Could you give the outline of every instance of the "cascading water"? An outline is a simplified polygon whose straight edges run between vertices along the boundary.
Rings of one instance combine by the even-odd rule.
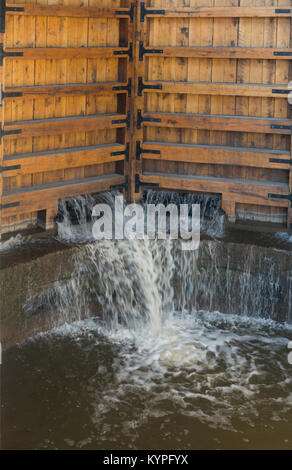
[[[236,275],[230,259],[230,253],[221,241],[202,241],[199,251],[187,252],[181,251],[180,240],[118,241],[92,241],[92,223],[87,214],[96,202],[94,198],[88,202],[77,198],[74,212],[83,226],[72,225],[67,202],[63,206],[63,216],[59,223],[59,236],[62,240],[80,243],[72,279],[65,280],[49,292],[31,300],[26,307],[32,311],[44,304],[63,319],[64,325],[37,336],[7,354],[7,392],[18,385],[15,381],[34,383],[30,402],[25,404],[28,411],[37,406],[39,410],[23,444],[24,448],[180,448],[271,448],[276,444],[278,448],[291,448],[292,389],[291,366],[288,362],[288,343],[292,338],[292,328],[287,322],[291,317],[291,292],[281,293],[283,286],[282,274],[274,267],[269,256],[260,261],[255,247],[238,248],[245,263]],[[7,448],[19,438],[9,426],[9,412],[4,417],[8,427]],[[50,396],[59,396],[54,413],[50,409]],[[49,416],[45,427],[41,425],[38,416]],[[13,404],[14,408],[21,406],[22,399],[19,395]],[[282,312],[280,324],[274,321],[278,314],[277,305]],[[112,195],[106,194],[103,200],[113,205]],[[9,375],[9,362],[16,375]],[[27,358],[31,365],[29,373],[25,365]],[[3,403],[9,403],[8,392]],[[80,321],[69,324],[73,318]],[[291,290],[291,278],[287,284]]]

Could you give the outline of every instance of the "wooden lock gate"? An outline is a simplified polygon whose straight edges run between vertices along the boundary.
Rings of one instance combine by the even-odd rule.
[[[170,191],[218,194],[222,196],[222,208],[231,220],[253,220],[275,224],[281,230],[292,228],[292,200],[291,111],[288,101],[292,76],[291,20],[292,0],[150,0],[146,1],[110,0],[33,0],[8,2],[1,0],[0,41],[1,121],[1,199],[0,212],[2,233],[42,222],[47,230],[52,225],[58,209],[58,200],[66,197],[115,189],[124,190],[129,201],[140,199],[142,189],[147,187]]]

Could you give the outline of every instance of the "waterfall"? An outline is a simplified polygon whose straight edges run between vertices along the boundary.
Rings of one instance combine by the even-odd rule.
[[[199,194],[181,194],[173,192],[159,191],[148,190],[143,192],[142,201],[145,204],[162,204],[166,206],[170,204],[180,205],[181,204],[187,204],[191,210],[192,205],[196,204],[200,204],[201,220],[201,231],[207,235],[213,237],[220,238],[224,236],[224,214],[221,209],[221,198],[215,195]]]
[[[143,328],[146,322],[154,335],[161,329],[165,318],[173,312],[218,311],[229,314],[291,322],[292,318],[292,294],[291,257],[285,252],[278,250],[241,244],[228,244],[221,240],[207,239],[202,241],[197,251],[182,251],[180,240],[110,240],[96,241],[92,240],[92,222],[90,214],[96,202],[106,202],[114,208],[114,194],[106,193],[96,196],[72,198],[60,204],[59,236],[62,240],[80,243],[75,260],[75,270],[71,278],[56,284],[53,289],[30,299],[26,306],[27,312],[33,312],[46,305],[53,312],[58,312],[66,322],[90,316],[99,316],[102,312],[103,320],[115,330],[122,324],[133,330]],[[221,216],[215,203],[207,197],[207,202],[202,202],[208,217],[221,220]],[[147,192],[148,202],[156,202],[156,192]],[[170,202],[171,198],[166,193],[161,195],[159,201]],[[192,196],[184,200],[193,203],[198,200]],[[72,223],[72,213],[79,224]]]

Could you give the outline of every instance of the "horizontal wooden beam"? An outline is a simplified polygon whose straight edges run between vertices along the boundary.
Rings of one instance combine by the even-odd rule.
[[[121,161],[125,159],[125,145],[117,143],[107,144],[92,146],[60,149],[27,154],[13,155],[4,157],[2,164],[2,176],[5,178],[13,176],[19,176],[36,173],[57,170],[67,168],[82,167],[91,165]],[[118,155],[111,155],[112,152],[120,154]]]
[[[144,125],[150,126],[184,128],[211,130],[245,132],[275,134],[282,134],[291,135],[291,129],[285,128],[292,126],[292,121],[287,119],[252,117],[221,115],[207,115],[195,114],[173,113],[162,113],[158,112],[150,113],[146,112],[143,116]],[[281,128],[273,128],[275,125]]]
[[[290,163],[290,151],[272,150],[266,149],[248,148],[221,146],[181,144],[156,142],[144,142],[141,147],[143,159],[160,160],[192,163],[240,166],[277,169],[290,170],[292,162]],[[270,159],[282,160],[282,162],[271,162]],[[161,152],[151,154],[151,150]],[[143,154],[143,149],[147,150],[147,153]]]
[[[140,182],[159,184],[159,189],[165,189],[183,191],[192,191],[202,193],[207,193],[222,194],[225,199],[229,201],[251,204],[267,205],[277,207],[289,207],[290,201],[283,199],[271,199],[268,195],[274,193],[285,196],[289,196],[289,185],[282,183],[275,183],[258,181],[208,177],[148,172],[140,175]]]
[[[126,120],[127,116],[123,114],[114,113],[112,114],[106,114],[82,116],[67,117],[63,118],[48,119],[29,121],[24,121],[5,123],[4,128],[4,133],[3,137],[6,139],[14,139],[17,137],[25,137],[49,135],[56,135],[66,133],[84,131],[88,132],[100,129],[111,128],[118,128],[126,126]]]
[[[292,49],[266,48],[258,48],[254,47],[250,48],[236,47],[183,47],[155,45],[151,44],[150,46],[144,46],[147,48],[143,55],[153,55],[152,48],[163,51],[159,56],[165,57],[198,58],[231,59],[269,59],[274,60],[279,59],[288,60],[292,60]]]
[[[292,92],[292,88],[288,89],[288,85],[258,84],[225,83],[201,82],[185,82],[163,81],[149,81],[144,83],[143,84],[143,91],[147,92],[168,93],[178,93],[187,94],[208,95],[233,96],[267,97],[268,98],[278,98],[287,99],[289,92]]]
[[[128,91],[127,84],[120,82],[99,82],[101,83],[73,84],[66,84],[23,87],[6,87],[2,94],[4,98],[8,100],[18,100],[24,98],[29,98],[33,99],[44,98],[54,96],[81,96],[93,94],[105,95],[121,93],[124,93]]]
[[[59,47],[37,48],[5,48],[3,59],[10,58],[20,60],[34,60],[41,59],[39,60],[54,59],[84,59],[103,58],[124,57],[128,57],[129,49],[125,47],[120,47],[92,47],[84,48],[86,47],[73,48]]]
[[[113,185],[124,183],[125,177],[119,174],[105,174],[107,175],[98,176],[76,180],[71,180],[57,183],[53,183],[17,189],[3,192],[1,210],[1,217],[7,217],[23,213],[37,211],[57,207],[59,199],[85,194],[96,193],[108,190]]]
[[[67,17],[102,18],[113,17],[118,18],[129,17],[128,13],[129,9],[125,8],[111,8],[89,7],[83,6],[77,7],[71,6],[45,5],[13,3],[6,3],[6,7],[11,9],[7,10],[6,14],[11,15],[38,16]],[[17,11],[13,10],[16,6]],[[22,11],[18,9],[24,9]]]
[[[198,18],[214,18],[261,17],[265,18],[272,17],[291,17],[291,5],[287,5],[279,8],[270,6],[260,7],[215,7],[211,8],[205,7],[182,8],[172,9],[165,8],[163,14],[151,13],[147,13],[147,17],[170,17],[177,18],[181,17]],[[119,18],[128,16],[128,9],[124,8],[109,8],[87,7],[83,6],[77,7],[69,6],[47,5],[25,4],[16,4],[7,3],[7,8],[20,8],[24,11],[7,10],[7,15],[43,16],[68,17],[89,17],[94,18],[115,17]]]
[[[151,13],[151,7],[149,7],[150,13],[147,13],[147,17],[160,17],[177,18],[181,17],[186,18],[238,18],[242,17],[255,18],[276,18],[278,17],[291,18],[292,6],[290,5],[278,7],[274,6],[250,7],[234,7],[230,6],[226,7],[193,7],[177,8],[173,9],[163,8],[164,13],[159,14],[155,13]]]

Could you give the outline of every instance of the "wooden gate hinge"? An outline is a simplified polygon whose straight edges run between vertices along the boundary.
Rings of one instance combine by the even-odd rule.
[[[0,122],[0,144],[2,140],[2,136],[3,137],[7,135],[21,134],[22,132],[22,130],[21,129],[11,130],[4,130],[2,129],[2,125]]]
[[[0,210],[6,209],[14,207],[20,206],[20,202],[13,202],[15,203],[1,204],[0,205]]]
[[[7,167],[0,166],[0,173],[2,173],[8,171],[16,170],[21,168],[21,165],[15,165],[11,166],[5,166]]]
[[[163,54],[163,50],[161,49],[148,49],[144,48],[144,44],[143,41],[140,41],[139,46],[139,61],[143,61],[144,55],[145,54]]]
[[[155,188],[159,188],[159,183],[141,182],[139,174],[135,174],[135,193],[139,193],[141,187],[144,188],[150,187]]]
[[[128,91],[128,97],[131,97],[132,85],[132,81],[130,77],[128,80],[128,84],[123,86],[114,86],[112,89],[112,91]]]
[[[0,66],[4,65],[3,64],[3,59],[6,57],[19,57],[23,56],[23,52],[8,52],[4,51],[3,47],[3,43],[1,43],[0,46]]]
[[[6,0],[0,0],[0,33],[5,33],[6,19],[6,13],[7,11],[18,12],[24,12],[24,8],[22,7],[12,6],[14,7],[7,7],[6,4]]]
[[[284,199],[290,201],[291,205],[292,208],[292,193],[288,195],[271,194],[268,194],[268,196],[271,200],[271,198],[280,199]]]
[[[292,56],[292,52],[290,51],[274,51],[274,56]]]
[[[118,184],[114,185],[111,185],[109,189],[112,190],[125,190],[125,193],[128,194],[129,192],[129,177],[127,174],[125,177],[125,182],[123,183]]]
[[[128,161],[129,161],[129,152],[130,146],[128,142],[126,145],[126,149],[121,151],[111,152],[111,154],[109,155],[114,156],[125,155],[125,160]]]
[[[141,126],[142,122],[161,122],[161,119],[159,118],[152,118],[148,117],[146,118],[142,116],[142,114],[141,109],[138,109],[137,114],[137,129],[141,129]]]
[[[292,126],[282,125],[273,124],[272,126],[271,124],[271,129],[284,130],[291,130],[292,132]]]
[[[0,106],[2,106],[2,103],[5,98],[11,98],[22,97],[23,95],[23,93],[21,92],[3,92],[2,90],[2,86],[0,83]]]
[[[123,56],[128,55],[129,57],[129,61],[132,62],[133,58],[133,43],[131,42],[129,46],[129,49],[124,51],[125,50],[118,50],[114,51],[114,55]]]
[[[292,90],[290,89],[272,89],[272,94],[286,94],[290,95],[288,94],[292,93]]]
[[[275,13],[278,14],[288,14],[292,13],[292,10],[290,9],[285,9],[277,8],[279,9],[275,9]]]
[[[125,123],[128,130],[130,129],[131,116],[131,112],[129,111],[128,110],[127,117],[124,119],[116,120],[112,120],[112,124],[123,124]]]
[[[144,89],[157,90],[162,90],[162,85],[152,85],[144,84],[143,81],[142,76],[138,77],[138,96],[142,96],[142,93]]]
[[[292,165],[292,159],[282,159],[273,158],[269,159],[269,162],[274,163],[288,164]]]
[[[127,11],[122,11],[116,10],[115,13],[117,15],[128,15],[130,19],[130,23],[133,23],[134,17],[134,3],[131,3],[130,9]]]
[[[150,14],[161,15],[165,15],[165,10],[147,9],[145,6],[145,2],[141,2],[140,18],[140,22],[144,22],[145,18],[145,16]]]
[[[140,160],[142,152],[143,153],[151,154],[155,154],[159,155],[161,154],[160,150],[144,149],[141,148],[141,143],[140,141],[136,141],[136,160]]]

